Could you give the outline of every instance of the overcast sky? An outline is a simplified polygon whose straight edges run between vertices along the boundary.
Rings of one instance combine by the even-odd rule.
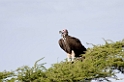
[[[0,0],[0,71],[7,70],[14,70],[24,65],[33,66],[34,62],[39,59],[43,57],[46,57],[41,61],[38,63],[48,63],[45,65],[47,68],[58,61],[60,62],[66,58],[66,53],[59,47],[58,42],[61,36],[59,35],[58,31],[66,28],[71,36],[74,36],[80,39],[82,43],[86,48],[91,47],[85,43],[101,44],[105,44],[102,38],[117,41],[124,39],[124,0]],[[122,81],[117,81],[120,82]]]

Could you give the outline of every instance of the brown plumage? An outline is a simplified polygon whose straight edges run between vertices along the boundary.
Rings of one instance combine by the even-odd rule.
[[[72,55],[72,52],[73,50],[75,55],[73,56],[77,57],[81,57],[81,54],[85,54],[86,48],[81,44],[80,40],[74,37],[72,37],[68,35],[68,31],[66,29],[61,31],[60,32],[62,37],[59,41],[59,44],[62,49],[67,53],[71,55]]]

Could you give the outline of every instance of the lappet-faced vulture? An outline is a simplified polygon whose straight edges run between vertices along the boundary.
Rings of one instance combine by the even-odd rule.
[[[86,49],[82,44],[80,40],[74,37],[68,35],[68,30],[66,29],[63,30],[58,32],[60,33],[62,37],[59,41],[59,44],[62,49],[67,53],[67,60],[70,61],[74,61],[75,57],[81,57],[81,54],[85,54]]]

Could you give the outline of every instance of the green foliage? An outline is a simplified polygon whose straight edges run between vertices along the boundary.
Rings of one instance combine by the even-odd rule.
[[[46,69],[43,65],[45,64],[37,64],[39,61],[43,59],[44,58],[42,58],[35,62],[34,66],[32,67],[24,66],[20,68],[19,68],[14,72],[0,72],[0,76],[1,82],[7,78],[11,76],[11,79],[6,81],[7,82],[15,82],[16,80],[20,82],[87,82],[85,81],[90,82],[93,80],[97,80],[101,81],[104,80],[109,81],[108,78],[111,78],[118,79],[116,76],[117,73],[119,72],[124,73],[124,48],[122,48],[124,45],[124,40],[115,42],[110,42],[105,40],[105,44],[103,45],[93,45],[93,47],[88,49],[85,55],[84,53],[83,56],[85,56],[85,59],[82,61],[80,61],[78,60],[72,63],[73,62],[69,62],[63,61],[59,63],[54,64],[48,69]]]
[[[6,80],[8,80],[6,79],[14,75],[13,72],[9,72],[5,71],[4,72],[0,72],[0,82],[2,82]]]
[[[31,68],[27,66],[22,67],[17,69],[16,72],[17,70],[17,80],[21,81],[22,82],[36,82],[34,81],[38,82],[38,79],[41,77],[46,77],[44,73],[45,70],[46,72],[46,68],[42,65],[44,65],[44,63],[39,65],[38,63],[37,65],[38,61],[39,61],[43,59],[42,57],[40,60],[39,58],[39,60],[35,62],[34,66]]]

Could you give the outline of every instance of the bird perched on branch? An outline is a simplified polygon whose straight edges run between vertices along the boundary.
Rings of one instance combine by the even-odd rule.
[[[59,44],[62,49],[67,53],[67,60],[70,61],[75,61],[73,60],[77,57],[81,57],[81,54],[85,54],[86,48],[81,44],[80,40],[74,37],[68,35],[68,31],[69,30],[65,29],[58,32],[60,33],[62,38],[59,40]]]

